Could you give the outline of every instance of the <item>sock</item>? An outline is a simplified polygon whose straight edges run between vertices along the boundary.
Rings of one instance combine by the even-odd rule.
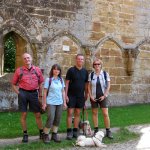
[[[94,131],[98,131],[98,127],[94,127]]]
[[[73,131],[76,132],[79,130],[77,128],[73,128]]]
[[[110,128],[106,128],[106,132],[110,131]]]
[[[43,132],[43,129],[39,129],[40,134],[44,133]]]
[[[67,131],[68,132],[72,132],[72,128],[68,128]]]
[[[44,131],[44,133],[47,134],[49,134],[50,130],[50,128],[46,128],[45,126]]]
[[[53,126],[52,128],[52,132],[55,133],[57,133],[58,129],[58,127],[57,126]]]

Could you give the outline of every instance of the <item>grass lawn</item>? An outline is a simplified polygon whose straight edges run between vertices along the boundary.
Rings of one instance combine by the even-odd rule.
[[[119,127],[122,129],[116,133],[114,134],[115,139],[110,141],[104,138],[104,142],[108,144],[109,143],[119,142],[128,140],[134,138],[138,137],[139,136],[135,134],[130,132],[127,129],[123,128],[130,125],[141,124],[145,124],[150,123],[150,104],[142,104],[138,105],[134,105],[130,106],[118,107],[109,108],[109,111],[111,123],[111,127]],[[0,134],[0,138],[8,138],[21,137],[22,135],[22,131],[20,125],[20,113],[16,112],[2,112],[0,116],[0,129],[1,127]],[[51,143],[50,145],[46,145],[41,142],[41,141],[29,144],[24,144],[7,147],[3,148],[10,149],[38,149],[52,149],[52,146],[54,149],[58,149],[58,147],[67,147],[71,146],[72,148],[72,142],[76,142],[74,141],[68,141],[64,140],[60,145],[52,142]],[[39,134],[35,123],[34,115],[30,112],[27,119],[29,137],[31,135],[37,135]],[[64,111],[63,114],[60,127],[58,132],[66,132],[66,111]],[[103,119],[101,113],[101,111],[99,111],[99,126],[100,128],[104,128]],[[93,127],[91,115],[91,109],[88,110],[88,117],[92,127]],[[46,114],[44,114],[43,116],[42,114],[43,123],[45,123],[46,119]]]

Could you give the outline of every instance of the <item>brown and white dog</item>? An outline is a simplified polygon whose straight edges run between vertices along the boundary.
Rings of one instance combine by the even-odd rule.
[[[103,136],[104,138],[104,133],[102,131],[98,131],[93,137],[85,137],[84,135],[80,135],[77,139],[76,144],[78,146],[84,147],[85,146],[89,147],[94,146],[101,147],[105,147],[107,146],[103,143],[102,142]]]

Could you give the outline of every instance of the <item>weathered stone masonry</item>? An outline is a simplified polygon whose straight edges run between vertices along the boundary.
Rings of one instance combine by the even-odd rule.
[[[3,40],[6,34],[13,32],[16,43],[16,67],[21,65],[20,55],[26,51],[32,54],[34,60],[34,64],[39,65],[44,71],[44,75],[47,76],[51,67],[55,63],[59,63],[62,68],[64,77],[68,68],[74,64],[74,56],[78,53],[83,53],[85,56],[85,66],[90,72],[92,69],[92,60],[96,57],[101,58],[104,63],[103,68],[108,71],[111,77],[110,105],[112,106],[133,104],[134,103],[146,103],[150,101],[150,65],[149,67],[150,59],[150,46],[149,42],[150,38],[150,2],[146,0],[81,0],[4,0],[0,0],[0,75],[3,77],[0,77],[0,109],[17,108],[17,96],[12,91],[10,87],[10,82],[11,74],[4,75],[3,70],[4,59],[3,57],[4,51],[3,44]]]

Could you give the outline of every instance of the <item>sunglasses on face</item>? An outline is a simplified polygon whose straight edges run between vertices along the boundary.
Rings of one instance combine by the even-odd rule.
[[[98,66],[102,64],[93,64],[94,66],[98,65]]]

